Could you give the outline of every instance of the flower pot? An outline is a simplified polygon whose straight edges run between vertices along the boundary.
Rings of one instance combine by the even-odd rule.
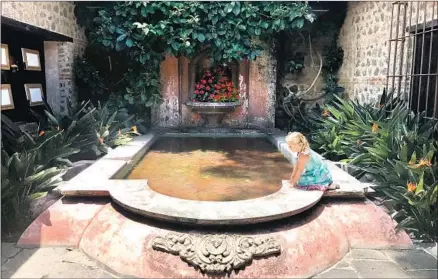
[[[221,103],[217,102],[197,102],[189,101],[185,104],[191,109],[192,112],[200,114],[204,121],[205,122],[201,126],[215,128],[221,126],[221,122],[224,116],[229,113],[233,111],[237,107],[241,105],[240,101],[232,102],[225,102]]]

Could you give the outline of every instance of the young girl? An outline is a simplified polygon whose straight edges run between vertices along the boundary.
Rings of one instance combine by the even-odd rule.
[[[291,186],[302,189],[311,190],[320,190],[325,191],[328,189],[334,189],[339,188],[334,184],[328,167],[319,155],[310,149],[307,139],[300,132],[290,132],[286,137],[286,141],[291,151],[297,153],[297,157],[293,163],[293,170],[290,179]]]

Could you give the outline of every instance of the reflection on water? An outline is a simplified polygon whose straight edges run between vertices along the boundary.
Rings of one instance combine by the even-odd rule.
[[[183,199],[209,201],[227,201],[242,200],[260,197],[273,193],[281,188],[281,180],[288,179],[291,169],[289,162],[275,148],[270,142],[263,138],[228,138],[162,137],[157,141],[129,175],[127,179],[148,179],[149,186],[154,190],[162,194]]]

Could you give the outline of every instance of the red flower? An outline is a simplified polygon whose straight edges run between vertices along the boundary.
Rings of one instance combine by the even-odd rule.
[[[211,79],[208,80],[209,83],[213,83],[213,80]]]
[[[195,90],[194,93],[197,94],[200,92],[197,90]]]
[[[202,84],[206,84],[208,82],[204,79],[202,80],[201,81]]]
[[[206,86],[206,90],[209,91],[211,89],[210,86]]]
[[[216,84],[215,87],[215,89],[220,90],[222,88],[220,86]]]
[[[215,98],[218,102],[220,99],[220,95],[216,95]]]
[[[216,96],[214,94],[210,94],[209,98],[210,97],[212,99]]]
[[[206,91],[202,90],[198,92],[201,94],[204,94],[205,92]]]
[[[200,85],[198,83],[197,85],[196,83],[195,88],[198,89]]]

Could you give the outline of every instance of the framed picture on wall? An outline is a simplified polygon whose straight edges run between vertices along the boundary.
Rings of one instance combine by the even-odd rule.
[[[1,44],[1,70],[10,70],[9,53],[8,45],[6,44]]]
[[[25,89],[27,98],[29,100],[30,106],[35,106],[44,104],[43,103],[43,92],[42,85],[40,84],[24,84]]]
[[[1,84],[1,110],[7,110],[14,109],[14,105],[11,88],[10,84]]]
[[[39,51],[30,49],[22,48],[22,51],[23,61],[25,64],[25,70],[34,71],[41,71],[41,67]]]

